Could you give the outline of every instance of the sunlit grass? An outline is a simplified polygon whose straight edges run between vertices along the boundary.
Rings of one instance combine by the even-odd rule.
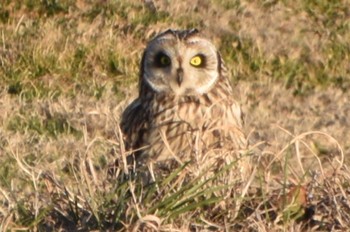
[[[345,204],[348,197],[350,176],[347,168],[350,136],[348,131],[350,59],[350,29],[348,1],[298,1],[291,3],[287,1],[234,1],[220,0],[171,2],[167,1],[154,1],[154,7],[141,1],[87,1],[75,0],[16,1],[4,0],[0,5],[0,163],[0,230],[111,230],[193,230],[234,231],[247,229],[256,231],[316,229],[325,230],[336,229],[348,230],[350,213]],[[113,177],[107,174],[115,160],[127,154],[118,128],[120,113],[136,94],[141,55],[147,41],[166,28],[193,28],[199,28],[217,45],[232,75],[232,84],[244,109],[247,134],[252,141],[247,155],[253,162],[250,172],[244,179],[234,176],[242,165],[236,160],[222,165],[216,173],[205,171],[193,176],[186,165],[178,167],[163,177],[159,175],[155,182],[145,185],[134,172],[125,177],[121,166]]]

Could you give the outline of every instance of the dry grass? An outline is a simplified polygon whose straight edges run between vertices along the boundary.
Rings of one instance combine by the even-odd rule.
[[[155,9],[140,1],[5,1],[0,4],[0,163],[0,230],[66,231],[113,230],[206,231],[314,231],[349,230],[350,220],[349,200],[350,188],[349,164],[350,144],[349,95],[350,59],[350,22],[349,1],[313,1],[299,0],[292,4],[284,1],[231,1],[221,0],[181,2],[154,1]],[[246,154],[252,160],[250,173],[237,177],[238,160],[224,161],[215,173],[204,170],[184,180],[188,172],[186,165],[175,170],[165,178],[159,178],[156,183],[144,186],[134,177],[126,178],[119,169],[113,178],[108,174],[109,166],[116,159],[126,155],[118,125],[120,113],[135,95],[140,57],[146,42],[158,32],[170,27],[177,28],[196,27],[204,31],[220,49],[232,73],[232,82],[245,113],[246,132],[252,144]],[[218,155],[227,154],[221,150]]]

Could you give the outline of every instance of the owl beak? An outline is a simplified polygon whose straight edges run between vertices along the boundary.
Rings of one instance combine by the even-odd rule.
[[[177,82],[180,87],[183,81],[183,79],[184,73],[182,68],[178,68],[177,71]]]

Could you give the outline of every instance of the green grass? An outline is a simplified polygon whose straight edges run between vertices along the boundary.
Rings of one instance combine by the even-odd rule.
[[[57,0],[34,1],[6,0],[0,3],[0,163],[0,230],[85,230],[124,230],[154,228],[161,230],[233,230],[270,231],[311,229],[327,230],[331,228],[350,230],[346,220],[350,214],[343,199],[348,200],[350,178],[347,167],[350,147],[348,92],[350,87],[350,38],[349,1],[315,1],[299,0],[292,3],[288,1],[240,1],[218,0],[172,2],[155,0],[156,12],[142,1],[110,0],[105,1]],[[232,83],[246,115],[246,133],[252,139],[249,154],[254,161],[255,174],[250,182],[248,176],[238,177],[239,161],[224,163],[214,173],[205,169],[195,175],[184,166],[174,170],[150,185],[141,184],[138,176],[124,177],[122,167],[117,168],[117,175],[112,177],[107,173],[112,163],[126,154],[118,127],[121,112],[136,94],[140,59],[146,43],[160,31],[170,28],[193,28],[201,29],[218,47],[232,75]],[[307,218],[306,211],[315,209],[314,214]],[[323,215],[324,221],[320,222],[316,216]],[[301,193],[293,191],[294,187],[300,188]],[[308,196],[302,195],[305,188]],[[253,147],[260,142],[259,149]]]

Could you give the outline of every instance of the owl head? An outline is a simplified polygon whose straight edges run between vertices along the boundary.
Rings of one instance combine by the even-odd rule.
[[[171,94],[179,96],[186,95],[200,95],[209,91],[215,84],[220,75],[221,58],[214,45],[206,39],[202,37],[196,29],[190,30],[168,30],[160,34],[150,41],[145,50],[143,56],[141,63],[141,83],[145,85],[153,91],[157,93],[162,93]]]

